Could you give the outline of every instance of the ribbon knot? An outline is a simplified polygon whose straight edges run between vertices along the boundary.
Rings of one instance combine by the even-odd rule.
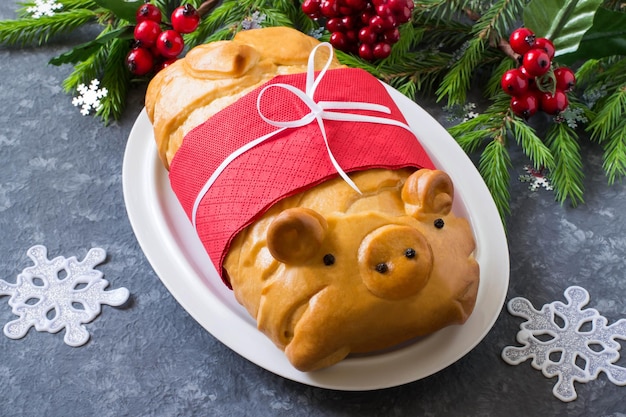
[[[325,42],[317,45],[310,54],[308,59],[305,92],[290,84],[279,83],[268,85],[261,90],[257,98],[257,110],[260,117],[267,123],[280,128],[270,135],[274,136],[286,129],[302,127],[316,120],[324,141],[330,161],[337,172],[358,194],[362,193],[341,167],[331,151],[323,120],[350,121],[360,121],[381,122],[378,118],[349,113],[336,112],[331,110],[366,110],[388,114],[392,111],[386,106],[373,103],[361,102],[323,101],[316,102],[314,96],[318,86],[332,63],[333,49],[329,43]],[[281,88],[290,92],[298,98],[310,109],[309,113],[296,120],[284,121],[272,120],[264,115],[261,108],[261,100],[266,91],[272,88]],[[317,77],[315,77],[315,57],[317,50],[322,47],[328,48],[329,54],[327,61]],[[382,118],[387,123],[392,120]]]

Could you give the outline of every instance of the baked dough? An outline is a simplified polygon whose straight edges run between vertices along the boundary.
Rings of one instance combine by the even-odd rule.
[[[235,237],[230,246],[223,265],[236,298],[256,320],[258,327],[280,348],[295,367],[303,371],[313,371],[333,365],[352,353],[369,353],[390,348],[450,325],[464,323],[474,309],[479,281],[479,268],[474,258],[475,241],[468,222],[451,211],[455,188],[446,172],[435,170],[406,168],[397,170],[372,169],[350,174],[362,194],[357,193],[342,178],[332,179],[278,202]],[[146,111],[153,124],[159,155],[167,169],[188,132],[216,113],[277,75],[306,72],[310,52],[320,42],[293,29],[278,27],[239,32],[232,41],[215,42],[193,48],[186,56],[157,74],[147,88]],[[323,48],[316,56],[316,69],[321,69],[329,57]],[[334,57],[330,68],[340,68],[340,63]]]

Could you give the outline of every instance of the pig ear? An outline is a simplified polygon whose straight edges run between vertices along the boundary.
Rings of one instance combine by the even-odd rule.
[[[451,211],[454,193],[453,184],[449,176],[445,172],[438,170],[421,169],[415,172],[408,177],[402,189],[402,200],[404,201],[407,214],[416,217],[420,214],[435,214],[446,215]]]
[[[324,239],[328,227],[325,218],[314,210],[299,207],[285,210],[276,217],[270,225],[267,232],[267,242],[269,250],[272,256],[279,261],[288,264],[300,264],[310,259],[317,253]]]

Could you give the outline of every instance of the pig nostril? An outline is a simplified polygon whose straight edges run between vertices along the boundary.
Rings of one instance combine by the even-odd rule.
[[[378,263],[375,268],[377,272],[381,273],[382,274],[386,273],[389,269],[387,264],[385,263]]]
[[[412,248],[407,248],[404,253],[405,257],[409,259],[413,259],[416,255],[416,251]]]

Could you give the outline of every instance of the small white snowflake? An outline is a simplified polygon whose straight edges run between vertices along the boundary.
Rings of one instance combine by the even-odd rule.
[[[529,188],[531,191],[535,191],[541,187],[549,191],[554,189],[542,170],[536,170],[530,166],[525,166],[524,169],[528,174],[518,176],[521,182],[526,182],[530,183]]]
[[[475,111],[477,107],[476,103],[468,102],[462,106],[457,104],[455,105],[443,107],[444,112],[448,113],[447,120],[451,122],[458,122],[458,120],[465,122],[471,119],[474,119],[481,114]]]
[[[600,372],[604,372],[612,383],[622,386],[626,384],[626,368],[614,364],[619,358],[620,344],[615,339],[626,340],[626,319],[621,319],[607,327],[608,320],[592,308],[582,309],[589,301],[589,294],[583,287],[571,286],[564,293],[567,304],[557,301],[543,306],[541,310],[536,310],[526,298],[518,297],[510,300],[507,306],[510,314],[527,319],[520,326],[520,330],[517,334],[517,341],[524,346],[506,346],[502,352],[502,359],[513,366],[532,358],[531,365],[542,372],[547,378],[558,377],[552,393],[562,401],[573,401],[577,396],[573,382],[588,382],[598,377]]]
[[[579,123],[587,123],[588,121],[587,117],[585,116],[582,108],[569,106],[555,118],[556,122],[560,123],[565,121],[569,127],[573,129],[577,128]]]
[[[75,106],[81,106],[81,114],[85,116],[89,114],[91,110],[98,111],[101,106],[101,99],[105,97],[108,93],[107,88],[99,88],[99,80],[93,79],[88,87],[82,83],[78,85],[77,89],[79,96],[73,98],[72,103]]]
[[[242,22],[242,28],[245,30],[254,29],[258,29],[262,27],[262,23],[266,20],[266,15],[259,12],[260,11],[255,11],[252,15],[245,18]]]
[[[55,334],[65,327],[64,342],[71,346],[79,346],[85,344],[90,336],[83,324],[93,321],[100,313],[102,304],[118,306],[128,301],[129,291],[125,288],[104,291],[109,284],[94,267],[104,261],[106,254],[103,249],[97,248],[90,249],[82,262],[73,257],[68,258],[58,257],[48,261],[46,247],[37,244],[28,250],[27,255],[33,260],[34,265],[23,270],[17,277],[15,285],[0,279],[0,295],[10,295],[9,304],[13,311],[19,318],[6,324],[3,330],[6,336],[13,339],[23,338],[30,328]]]
[[[37,19],[46,16],[54,16],[55,12],[62,9],[63,5],[53,0],[35,0],[34,5],[26,8],[26,12],[31,14],[32,17]]]

